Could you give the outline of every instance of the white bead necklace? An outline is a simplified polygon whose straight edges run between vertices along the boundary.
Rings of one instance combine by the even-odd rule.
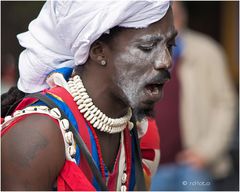
[[[129,107],[128,113],[124,116],[120,118],[113,119],[108,117],[103,113],[93,104],[92,100],[87,93],[82,82],[82,81],[78,75],[73,76],[75,77],[69,79],[68,83],[68,87],[71,95],[73,96],[74,100],[78,106],[79,111],[81,112],[86,120],[89,121],[92,126],[97,129],[104,132],[110,133],[110,134],[122,132],[126,127],[128,125],[129,129],[131,129],[133,125],[130,121],[131,115],[132,117],[132,112],[130,108]]]

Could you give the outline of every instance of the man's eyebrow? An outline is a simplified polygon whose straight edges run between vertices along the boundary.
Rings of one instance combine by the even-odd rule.
[[[140,41],[149,42],[156,41],[160,41],[164,39],[164,36],[161,34],[156,34],[154,35],[147,35],[143,36],[138,39]],[[177,30],[174,30],[170,32],[167,34],[167,39],[172,39],[176,37],[178,33]]]
[[[138,39],[140,41],[148,42],[155,41],[161,41],[163,39],[162,35],[154,34],[156,35],[147,35],[143,36]]]

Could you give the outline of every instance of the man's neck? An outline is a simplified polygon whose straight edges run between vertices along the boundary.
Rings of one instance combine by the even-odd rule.
[[[128,110],[128,106],[125,104],[121,100],[117,98],[112,94],[111,93],[110,89],[109,84],[106,79],[102,76],[98,74],[99,75],[91,75],[84,73],[79,74],[78,72],[78,75],[80,75],[84,85],[90,97],[93,101],[94,105],[100,109],[105,115],[111,118],[118,118],[123,116],[127,114]],[[90,77],[92,78],[87,78]]]

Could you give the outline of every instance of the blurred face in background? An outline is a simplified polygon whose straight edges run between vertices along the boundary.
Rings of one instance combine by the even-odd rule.
[[[180,32],[186,27],[187,23],[187,13],[185,8],[183,2],[179,1],[173,1],[172,6],[174,22],[174,25],[177,31]]]

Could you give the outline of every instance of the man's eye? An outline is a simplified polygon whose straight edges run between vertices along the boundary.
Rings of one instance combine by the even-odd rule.
[[[154,44],[149,44],[151,45],[139,45],[139,49],[145,52],[149,52],[154,48]]]

